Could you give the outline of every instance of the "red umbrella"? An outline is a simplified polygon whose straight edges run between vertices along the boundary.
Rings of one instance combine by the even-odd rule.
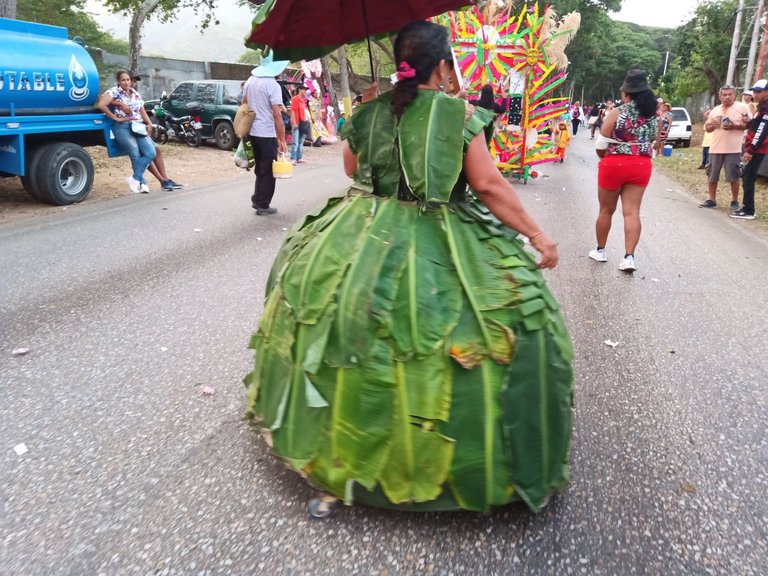
[[[257,48],[268,46],[273,50],[275,59],[287,59],[293,61],[316,58],[327,54],[340,45],[360,40],[367,37],[391,33],[397,31],[410,21],[421,20],[475,3],[475,0],[266,0],[260,7],[253,21],[255,26],[245,44]]]

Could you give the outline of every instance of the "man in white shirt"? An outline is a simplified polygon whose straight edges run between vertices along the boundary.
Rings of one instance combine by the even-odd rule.
[[[275,190],[276,181],[272,172],[272,162],[277,159],[278,151],[283,152],[287,150],[285,139],[285,130],[281,110],[283,104],[281,87],[274,78],[284,71],[289,62],[285,61],[273,62],[271,55],[262,57],[261,65],[253,69],[244,89],[244,99],[255,113],[254,119],[249,134],[249,139],[252,145],[255,163],[254,170],[256,177],[254,192],[251,198],[253,207],[258,215],[269,215],[277,213],[277,208],[269,207]]]
[[[716,193],[721,170],[725,171],[725,180],[729,183],[731,192],[731,211],[739,211],[738,197],[741,174],[742,147],[745,130],[750,117],[750,111],[747,105],[741,102],[736,102],[734,87],[730,85],[724,85],[719,92],[720,104],[711,111],[704,125],[706,132],[714,133],[709,152],[708,194],[709,198],[699,206],[705,208],[713,208],[717,206],[716,199]]]

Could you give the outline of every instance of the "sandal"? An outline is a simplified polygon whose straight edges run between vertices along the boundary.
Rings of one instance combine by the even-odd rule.
[[[318,497],[311,499],[308,505],[308,512],[311,519],[318,520],[325,520],[331,517],[334,513],[340,500],[332,495],[323,494]]]

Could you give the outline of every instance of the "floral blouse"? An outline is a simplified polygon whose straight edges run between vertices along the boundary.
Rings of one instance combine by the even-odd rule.
[[[130,106],[132,111],[130,115],[128,114],[118,107],[113,107],[113,111],[116,116],[129,119],[137,119],[141,118],[141,114],[140,110],[143,105],[143,99],[137,91],[132,89],[127,93],[119,86],[115,86],[107,90],[113,100],[118,100]]]
[[[619,154],[632,155],[643,155],[651,157],[653,150],[652,145],[657,136],[658,128],[658,120],[656,116],[648,118],[639,115],[634,101],[619,106],[619,115],[610,138],[621,143],[610,143],[605,155]]]

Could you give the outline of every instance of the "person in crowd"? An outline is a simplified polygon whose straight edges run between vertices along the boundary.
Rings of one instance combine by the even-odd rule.
[[[556,133],[557,147],[557,153],[559,157],[559,162],[563,163],[566,156],[566,149],[571,139],[571,138],[566,121],[560,121],[558,125]]]
[[[505,112],[505,108],[500,104],[496,102],[494,90],[492,84],[486,84],[481,88],[480,97],[476,99],[472,99],[468,100],[468,103],[474,106],[480,107],[490,111],[497,115]],[[490,123],[486,128],[485,132],[486,140],[489,144],[493,138],[494,130],[494,124]]]
[[[328,495],[310,502],[310,515],[327,517],[337,498],[396,508],[489,510],[519,497],[533,510],[540,510],[552,493],[565,488],[568,476],[567,453],[571,426],[572,352],[564,322],[538,268],[553,268],[558,262],[557,245],[525,209],[513,187],[497,169],[482,132],[495,114],[445,93],[453,61],[447,28],[427,21],[415,21],[402,28],[393,44],[398,80],[393,90],[362,104],[344,126],[343,165],[354,184],[292,230],[275,261],[259,331],[252,341],[256,351],[255,370],[247,377],[250,413],[259,415],[277,454]],[[529,255],[517,233],[525,235],[542,259]],[[545,309],[523,305],[535,301]]]
[[[709,151],[714,134],[715,133],[705,131],[702,140],[702,154],[701,165],[697,168],[702,169],[706,169],[709,162]],[[713,108],[708,107],[703,113],[703,117],[705,124]]]
[[[576,101],[570,108],[572,128],[572,131],[574,136],[577,134],[579,126],[581,122],[581,106],[580,101]]]
[[[159,146],[153,141],[155,148],[155,158],[149,166],[148,170],[159,182],[162,190],[170,191],[184,187],[177,183],[167,176],[166,166]],[[142,79],[132,71],[129,71],[132,83],[131,88],[138,91],[138,83]],[[130,107],[116,98],[112,104],[115,106],[120,106],[126,112],[130,112]]]
[[[479,98],[468,100],[469,104],[489,110],[496,114],[500,114],[505,111],[504,107],[496,102],[496,99],[493,86],[490,84],[484,84],[481,89]]]
[[[589,121],[591,134],[590,139],[594,139],[594,135],[596,131],[599,131],[603,114],[604,109],[603,104],[597,103],[591,108],[589,116],[590,116]]]
[[[757,106],[755,103],[755,97],[753,91],[749,90],[743,92],[742,97],[742,102],[748,106],[750,111],[750,118],[754,117],[757,111]]]
[[[149,193],[149,187],[144,177],[144,173],[155,158],[156,152],[154,143],[150,138],[152,127],[151,121],[143,105],[143,101],[138,91],[132,88],[131,72],[120,69],[116,74],[117,85],[110,88],[100,97],[96,105],[101,111],[115,122],[112,128],[115,138],[123,150],[127,152],[130,159],[133,171],[132,176],[126,177],[126,181],[132,193]],[[113,103],[116,99],[122,104],[116,107]]]
[[[673,117],[671,110],[671,104],[665,102],[661,104],[661,113],[658,117],[658,135],[655,147],[655,156],[662,156],[663,150],[666,143],[669,132],[672,125]]]
[[[757,102],[757,112],[749,122],[745,144],[743,176],[743,194],[741,208],[730,214],[734,218],[751,220],[755,218],[755,185],[759,169],[768,150],[768,80],[760,79],[750,88]]]
[[[598,189],[599,211],[595,226],[597,247],[589,252],[589,257],[598,262],[608,262],[605,249],[612,222],[612,218],[620,198],[624,220],[625,255],[619,264],[619,270],[630,273],[636,270],[635,251],[641,232],[640,209],[644,193],[652,173],[653,142],[657,139],[658,123],[656,115],[657,107],[656,99],[648,84],[646,70],[630,69],[621,87],[622,104],[607,113],[595,147],[601,159],[598,166]]]
[[[741,175],[741,167],[743,132],[746,128],[750,113],[747,105],[741,102],[735,102],[735,91],[733,85],[725,85],[719,89],[720,104],[715,107],[710,114],[704,126],[705,131],[713,133],[712,141],[709,152],[708,199],[699,205],[704,208],[713,208],[717,206],[716,199],[717,188],[721,170],[725,171],[725,180],[729,183],[731,192],[731,211],[739,211],[739,182]]]
[[[301,84],[296,90],[295,94],[291,100],[291,107],[290,111],[291,117],[292,136],[291,149],[291,161],[295,164],[304,164],[303,153],[304,143],[308,135],[311,133],[309,121],[309,113],[307,103],[307,85]]]
[[[262,57],[261,65],[253,69],[245,87],[245,98],[255,115],[248,137],[253,149],[254,158],[255,186],[251,201],[257,215],[271,215],[277,213],[277,209],[270,206],[275,190],[276,182],[272,169],[272,163],[278,158],[278,152],[286,153],[285,127],[282,114],[283,104],[281,87],[274,78],[283,72],[288,65],[289,61],[273,61],[272,53]]]
[[[341,135],[341,133],[343,126],[346,121],[346,116],[344,111],[342,110],[340,113],[339,119],[338,119],[336,128],[337,134]]]
[[[241,105],[243,101],[245,84],[246,84],[246,81],[241,81],[240,86],[240,91],[237,97],[237,99],[238,105]]]

